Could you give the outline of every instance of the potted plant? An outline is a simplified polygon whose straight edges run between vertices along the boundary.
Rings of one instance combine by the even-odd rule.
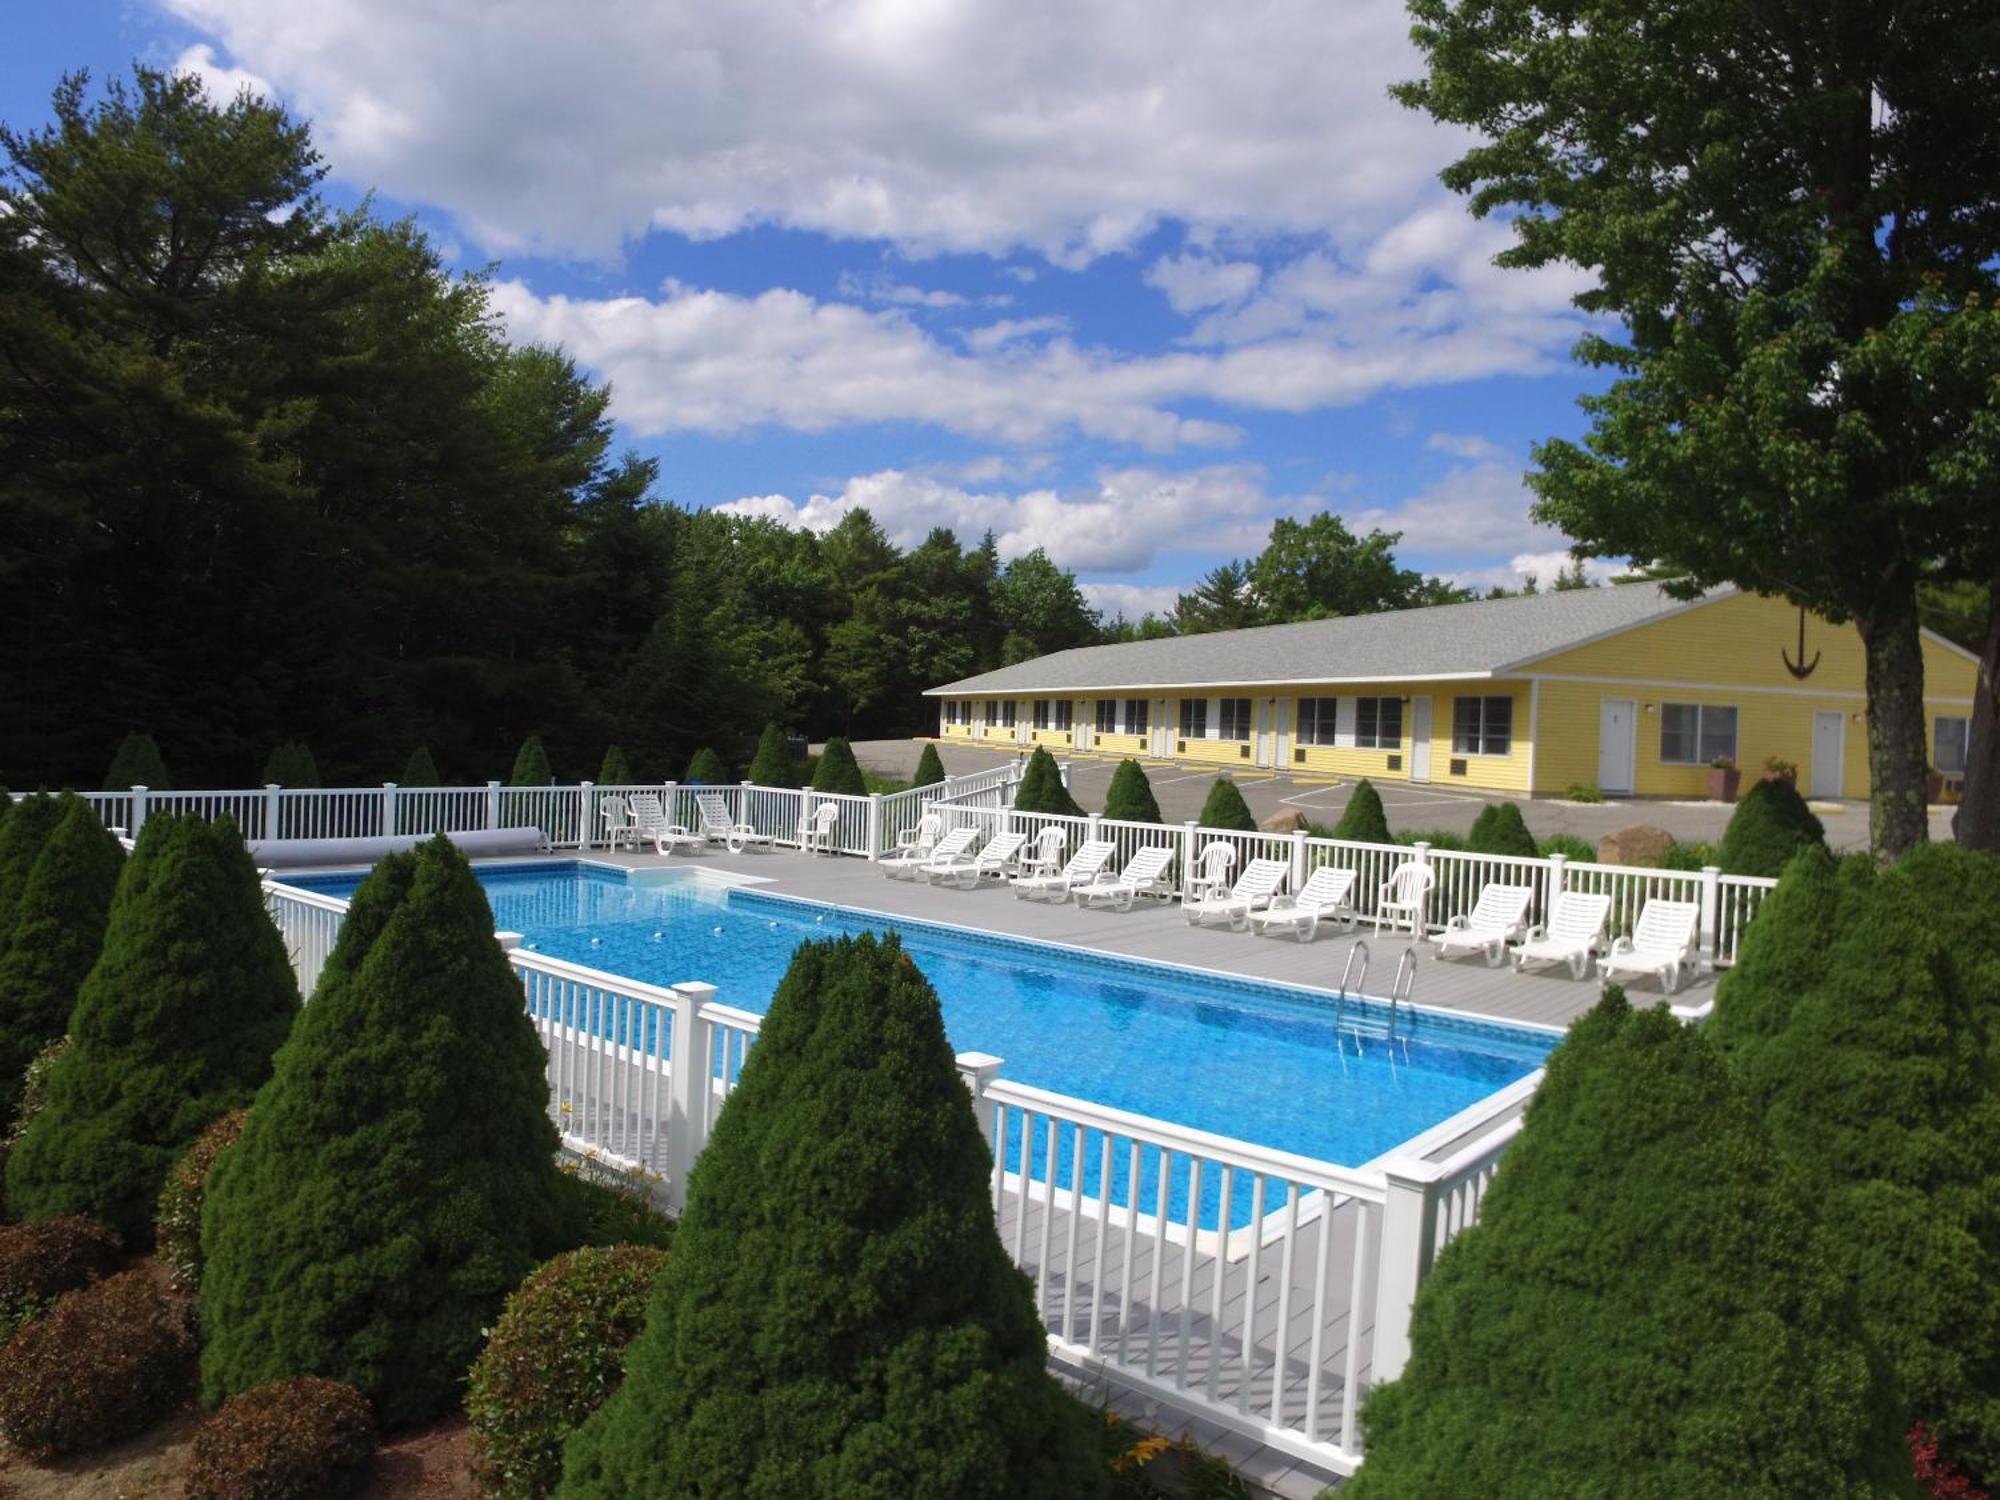
[[[1708,799],[1731,804],[1736,801],[1741,775],[1733,757],[1724,755],[1715,757],[1710,763],[1708,774]]]
[[[1798,767],[1795,763],[1773,754],[1767,758],[1764,764],[1763,779],[1767,781],[1782,780],[1796,782],[1798,774]]]
[[[1942,770],[1935,766],[1928,766],[1926,774],[1926,804],[1937,805],[1942,801],[1945,781],[1945,776]]]

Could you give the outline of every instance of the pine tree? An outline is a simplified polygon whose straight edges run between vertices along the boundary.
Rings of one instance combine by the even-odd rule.
[[[0,1113],[11,1114],[18,1101],[26,1067],[47,1044],[65,1033],[79,990],[101,950],[107,915],[125,857],[117,841],[104,827],[95,808],[75,795],[61,797],[62,814],[40,849],[20,894],[6,951],[0,958]]]
[[[759,786],[778,788],[792,788],[798,785],[797,766],[790,754],[785,735],[776,724],[767,724],[761,733],[755,755],[747,774],[747,779]]]
[[[1353,842],[1387,844],[1393,841],[1379,793],[1368,779],[1363,778],[1355,786],[1342,813],[1333,830],[1333,837]]]
[[[19,902],[36,858],[65,812],[58,799],[40,791],[29,795],[14,804],[5,822],[0,824],[0,956],[4,956],[10,940]]]
[[[683,778],[684,782],[715,786],[724,785],[730,781],[729,769],[717,752],[706,746],[697,751],[691,759]]]
[[[1220,776],[1213,784],[1205,800],[1197,821],[1201,828],[1251,832],[1257,831],[1256,821],[1235,782],[1229,776]]]
[[[603,786],[628,786],[634,784],[633,772],[629,761],[622,748],[615,744],[607,747],[599,769],[597,784]]]
[[[316,789],[322,784],[316,760],[309,746],[299,741],[287,741],[275,747],[267,759],[263,773],[263,782],[289,788]]]
[[[546,787],[552,779],[550,763],[540,736],[531,734],[523,742],[517,754],[510,778],[510,785],[517,787]]]
[[[1046,747],[1037,746],[1031,754],[1021,780],[1017,785],[1013,807],[1016,812],[1052,814],[1080,817],[1086,815],[1063,782],[1060,769]]]
[[[866,936],[801,945],[766,1015],[762,1032],[690,1178],[686,1210],[620,1391],[573,1436],[565,1456],[563,1500],[706,1495],[937,1495],[963,1500],[1066,1500],[1104,1492],[1085,1413],[1046,1374],[1046,1343],[1026,1279],[1009,1261],[996,1232],[989,1199],[990,1159],[946,1040],[935,992],[894,940]]]
[[[1162,821],[1159,806],[1145,771],[1137,760],[1125,759],[1116,769],[1108,787],[1103,814],[1105,818],[1127,821],[1157,823]]]
[[[853,795],[866,795],[866,782],[854,757],[850,744],[845,738],[836,736],[828,740],[820,756],[812,781],[812,790],[818,792]]]
[[[1487,803],[1476,817],[1468,835],[1467,845],[1472,851],[1501,856],[1531,858],[1538,855],[1538,844],[1526,824],[1520,808],[1512,802]]]
[[[1369,1459],[1349,1486],[1355,1500],[1440,1500],[1507,1495],[1911,1496],[1902,1430],[1807,1192],[1765,1136],[1756,1114],[1705,1038],[1658,1007],[1635,1015],[1614,988],[1549,1057],[1547,1074],[1472,1227],[1447,1246],[1416,1297],[1407,1370],[1369,1395],[1362,1415]]]
[[[127,734],[116,751],[105,778],[103,790],[121,792],[139,784],[151,790],[171,790],[172,782],[156,742],[150,734],[134,731]]]
[[[941,784],[945,781],[946,775],[936,745],[932,743],[925,743],[912,782],[912,787],[922,787]]]
[[[32,1221],[76,1212],[117,1229],[130,1245],[150,1244],[155,1209],[167,1169],[214,1118],[250,1103],[299,1009],[299,997],[286,947],[265,909],[257,873],[232,820],[156,816],[144,828],[112,901],[101,954],[80,988],[69,1025],[71,1045],[49,1073],[46,1104],[6,1162],[7,1198],[13,1213]]]
[[[433,757],[427,747],[419,745],[411,754],[405,766],[399,785],[414,788],[429,788],[441,785],[441,778]]]
[[[494,938],[491,911],[465,859],[441,838],[379,865],[357,892],[326,971],[252,1108],[243,1137],[214,1170],[203,1209],[203,1388],[210,1403],[269,1379],[310,1373],[344,1381],[368,1393],[386,1426],[408,1425],[450,1408],[500,1303],[536,1261],[573,1240],[562,1222],[567,1182],[556,1167],[543,1050],[522,1009],[519,984]]]
[[[1755,782],[1737,804],[1716,854],[1722,868],[1733,874],[1777,877],[1797,851],[1811,845],[1824,846],[1824,828],[1790,778],[1773,777]]]

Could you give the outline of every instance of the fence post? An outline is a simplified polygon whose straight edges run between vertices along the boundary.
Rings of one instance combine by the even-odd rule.
[[[1720,926],[1720,867],[1703,866],[1701,873],[1702,882],[1700,941],[1702,968],[1713,971],[1719,950]]]
[[[866,820],[866,856],[873,861],[882,851],[881,839],[882,817],[882,795],[878,793],[869,793]]]
[[[1565,888],[1567,857],[1559,852],[1549,855],[1549,898],[1552,905],[1555,897],[1562,893]]]
[[[584,779],[578,785],[579,811],[579,847],[586,852],[595,847],[594,830],[596,825],[595,808],[595,783]]]
[[[1409,1359],[1411,1310],[1418,1288],[1430,1270],[1435,1251],[1437,1208],[1437,1184],[1443,1173],[1442,1165],[1410,1157],[1395,1157],[1384,1164],[1385,1198],[1381,1227],[1373,1363],[1374,1381],[1379,1384],[1399,1377]]]
[[[1290,870],[1290,881],[1293,893],[1297,893],[1303,885],[1306,878],[1307,847],[1306,842],[1307,835],[1303,827],[1293,829],[1291,837]]]
[[[737,808],[735,814],[735,821],[742,823],[754,823],[751,813],[752,806],[751,793],[754,783],[746,779],[739,783]]]
[[[144,825],[147,812],[147,796],[149,788],[142,784],[134,784],[130,789],[131,797],[128,836],[136,840]]]
[[[1180,888],[1184,894],[1188,891],[1194,876],[1194,866],[1198,824],[1195,820],[1187,820],[1182,827],[1181,873]]]
[[[1102,816],[1098,814],[1086,814],[1086,839],[1090,841],[1097,841],[1101,839],[1101,832]]]
[[[282,787],[275,783],[267,783],[264,787],[264,838],[276,839],[283,835],[281,818],[282,812]],[[136,795],[135,796],[134,822],[140,821]],[[142,792],[145,788],[134,788],[135,794]],[[135,825],[134,832],[135,838],[137,830]]]
[[[1419,898],[1418,909],[1412,914],[1412,944],[1423,941],[1428,932],[1428,910],[1430,893],[1427,888]],[[1429,867],[1428,855],[1432,846],[1426,841],[1419,840],[1411,846],[1413,863],[1421,867]]]
[[[1000,1057],[977,1051],[957,1053],[956,1062],[962,1078],[970,1094],[975,1115],[990,1154],[997,1153],[998,1147],[995,1136],[993,1107],[986,1101],[986,1092],[1004,1061]]]
[[[386,837],[396,835],[398,826],[397,809],[398,784],[391,781],[383,783],[381,834]]]
[[[500,827],[501,805],[501,783],[496,780],[490,780],[487,784],[487,829],[492,830]]]
[[[814,792],[809,788],[800,788],[799,793],[799,821],[794,842],[803,853],[806,846],[806,832],[812,816]]]
[[[715,985],[685,981],[671,986],[676,998],[670,1034],[668,1118],[666,1124],[665,1195],[669,1209],[676,1214],[685,1207],[687,1177],[705,1142],[707,1094],[711,1084],[711,1029],[698,1012],[716,993]]]

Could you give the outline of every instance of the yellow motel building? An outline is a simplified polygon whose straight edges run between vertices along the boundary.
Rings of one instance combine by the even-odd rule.
[[[944,740],[1133,756],[1200,767],[1268,769],[1550,797],[1589,782],[1608,795],[1703,798],[1712,761],[1727,755],[1751,778],[1774,756],[1797,765],[1800,788],[1819,798],[1868,796],[1863,649],[1854,626],[1834,626],[1783,601],[1721,588],[1693,602],[1671,598],[1657,584],[1637,583],[1063,651],[934,688]],[[1926,713],[1932,764],[1953,778],[1962,772],[1977,662],[1972,654],[1927,631],[1923,644]]]

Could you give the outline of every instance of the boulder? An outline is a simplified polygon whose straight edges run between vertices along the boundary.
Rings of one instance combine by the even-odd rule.
[[[1261,831],[1279,834],[1290,834],[1304,829],[1307,825],[1308,821],[1304,813],[1296,809],[1285,809],[1263,820],[1259,825]]]
[[[1667,831],[1654,825],[1632,824],[1611,831],[1600,840],[1597,849],[1598,863],[1651,868],[1661,867],[1675,840]]]

